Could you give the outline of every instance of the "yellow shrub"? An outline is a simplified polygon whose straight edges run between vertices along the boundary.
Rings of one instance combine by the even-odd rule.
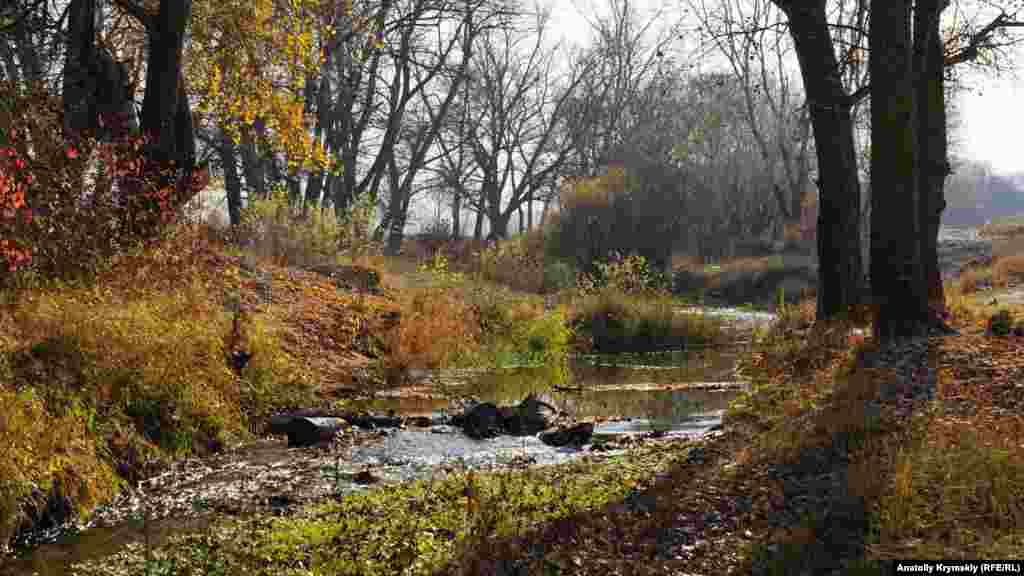
[[[1019,281],[1024,275],[1024,253],[1018,255],[1008,256],[997,259],[994,264],[992,270],[992,281],[994,286],[1004,287],[1011,281]]]

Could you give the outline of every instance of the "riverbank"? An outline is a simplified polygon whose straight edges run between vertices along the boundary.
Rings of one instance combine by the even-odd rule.
[[[453,459],[427,478],[392,483],[342,466],[330,451],[312,457],[270,446],[254,447],[244,460],[219,468],[243,490],[270,496],[258,507],[213,507],[200,523],[161,524],[140,507],[135,534],[147,536],[141,542],[114,548],[74,569],[79,574],[141,573],[159,569],[180,573],[480,573],[543,573],[556,565],[561,573],[672,573],[683,568],[700,573],[819,570],[832,557],[868,570],[897,553],[920,557],[969,552],[978,557],[1012,556],[1020,552],[1008,538],[1017,530],[1016,485],[992,479],[1017,477],[1020,451],[1005,442],[1019,432],[1019,340],[985,337],[983,319],[995,308],[966,298],[950,283],[949,296],[961,336],[934,339],[871,367],[872,344],[843,325],[812,327],[813,302],[783,309],[781,320],[742,349],[739,375],[755,384],[725,410],[725,429],[704,439],[651,437],[634,445],[578,451],[573,462],[541,466],[524,445],[521,458],[491,472]],[[217,278],[167,302],[145,327],[175,327],[178,335],[193,334],[169,319],[238,304],[259,312],[242,340],[253,359],[236,377],[252,388],[223,387],[263,412],[318,404],[350,406],[361,391],[405,388],[410,373],[441,365],[481,365],[487,357],[457,354],[457,342],[466,335],[502,354],[493,360],[510,364],[563,342],[545,321],[543,298],[507,296],[487,307],[445,270],[415,270],[425,274],[396,290],[383,269],[379,290],[339,288],[336,278],[261,262],[256,269],[194,236],[173,252],[177,282],[151,273],[171,261],[149,261],[148,287],[179,293],[182,263],[240,278],[236,299],[203,300],[203,295],[222,294]],[[148,348],[122,335],[132,322],[107,310],[123,310],[140,283],[122,267],[105,286],[125,290],[114,297],[86,289],[43,294],[9,322],[42,315],[34,326],[71,331],[18,351],[15,375],[80,374],[59,353],[85,349],[80,362],[94,366],[100,335],[115,361],[134,345],[136,357],[198,358],[178,380],[188,384],[213,367],[209,353],[160,354],[170,340],[157,340]],[[195,488],[215,487],[211,456],[158,466],[138,453],[160,445],[216,454],[238,444],[251,430],[212,419],[209,407],[160,404],[198,428],[184,428],[173,419],[148,421],[144,402],[116,425],[100,422],[93,430],[130,437],[129,425],[137,429],[135,485],[146,477],[165,479],[177,511],[206,507],[213,500],[199,490],[181,490],[192,478]],[[90,439],[89,410],[65,408],[64,427]],[[849,548],[823,547],[809,568],[795,552],[814,541],[849,543]],[[311,499],[277,498],[264,481],[275,476]],[[464,320],[483,310],[498,331],[472,331]],[[231,313],[222,313],[204,345],[231,332]],[[971,491],[945,485],[937,470],[961,473]],[[89,302],[96,321],[61,308],[60,303]],[[167,429],[195,430],[190,444],[152,432]],[[914,356],[932,368],[919,386],[915,363],[895,361]],[[949,499],[939,512],[914,490]],[[931,527],[957,525],[951,545]],[[967,516],[968,505],[983,501],[986,516]],[[838,519],[848,519],[851,531],[829,532]],[[351,431],[355,448],[374,435]],[[532,347],[516,348],[530,333],[541,340]],[[61,397],[50,395],[40,405],[53,410]],[[272,377],[289,385],[259,388]],[[969,444],[951,445],[969,429]],[[166,376],[166,363],[146,367]],[[137,304],[129,310],[146,315],[149,306]],[[320,380],[303,380],[301,374],[325,374]],[[127,269],[143,268],[141,255]],[[425,289],[418,298],[401,292]],[[374,487],[336,490],[338,485]],[[658,383],[650,369],[646,381]]]

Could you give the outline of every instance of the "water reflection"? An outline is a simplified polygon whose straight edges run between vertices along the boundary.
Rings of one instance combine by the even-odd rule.
[[[647,429],[675,429],[685,426],[700,415],[719,415],[738,392],[737,388],[705,389],[694,384],[727,383],[734,380],[733,372],[739,350],[710,351],[637,356],[595,356],[575,358],[565,365],[509,369],[476,375],[464,383],[448,386],[456,395],[501,405],[515,404],[531,393],[579,419],[602,421],[629,418],[641,421]],[[450,398],[379,398],[366,407],[376,411],[394,410],[403,415],[439,415],[452,408]]]

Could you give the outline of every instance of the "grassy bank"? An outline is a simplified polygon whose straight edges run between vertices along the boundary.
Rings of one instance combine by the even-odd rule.
[[[337,287],[333,279],[307,269],[324,259],[302,230],[285,231],[274,223],[278,213],[265,207],[253,217],[260,226],[247,249],[207,225],[180,225],[165,237],[105,262],[93,277],[72,282],[34,280],[3,293],[0,309],[0,421],[6,456],[0,464],[0,540],[5,541],[22,529],[43,527],[83,515],[124,488],[163,469],[172,459],[206,455],[249,440],[270,413],[289,409],[343,404],[349,399],[402,383],[409,369],[556,361],[567,353],[570,335],[560,314],[545,311],[540,297],[518,296],[507,291],[471,289],[464,281],[449,282],[439,270],[421,271],[434,281],[399,288],[401,275],[388,273],[392,263],[369,252],[338,261],[336,265],[380,274],[382,286],[376,293]],[[243,368],[232,369],[230,355],[238,349],[252,355]]]
[[[519,237],[475,256],[462,268],[435,252],[421,258],[385,258],[368,242],[352,243],[353,230],[330,220],[296,220],[274,199],[253,204],[237,237],[201,223],[182,223],[163,237],[104,262],[94,276],[73,282],[35,280],[3,293],[0,318],[0,426],[11,456],[0,463],[0,539],[6,541],[17,532],[82,516],[126,487],[161,471],[174,459],[212,454],[250,440],[272,412],[298,408],[343,406],[351,399],[403,384],[411,370],[453,367],[495,367],[530,364],[558,365],[573,349],[591,349],[593,342],[629,342],[642,337],[651,348],[711,342],[718,328],[708,321],[689,320],[674,313],[669,297],[635,293],[628,273],[592,289],[586,297],[574,284],[548,296],[501,284],[506,269],[524,264]],[[332,247],[343,241],[352,247],[345,256],[330,256]],[[246,365],[231,367],[235,350],[251,355]]]
[[[731,405],[724,436],[694,444],[661,445],[611,461],[520,472],[470,474],[456,470],[434,481],[373,491],[308,509],[296,517],[226,520],[204,534],[183,536],[154,552],[153,559],[183,574],[252,572],[262,574],[491,574],[514,568],[530,574],[672,574],[682,570],[694,574],[819,573],[877,574],[891,558],[1013,558],[1024,552],[1024,510],[1021,506],[1024,455],[1018,441],[1024,422],[1020,412],[1021,339],[984,337],[979,321],[993,309],[960,301],[954,320],[964,335],[933,341],[927,354],[938,372],[937,397],[906,412],[906,406],[869,403],[893,380],[886,368],[864,369],[861,357],[873,350],[873,342],[850,334],[851,323],[812,325],[813,301],[786,309],[781,323],[761,337],[761,348],[744,362],[743,371],[757,385]],[[82,569],[87,574],[141,573],[145,557],[141,551]]]
[[[891,372],[862,366],[874,343],[849,333],[854,323],[813,324],[814,301],[782,307],[782,318],[742,363],[742,372],[755,385],[730,407],[723,436],[698,442],[655,443],[612,459],[593,458],[568,466],[471,473],[454,464],[433,480],[367,490],[303,509],[293,516],[220,517],[202,533],[182,534],[153,549],[130,547],[124,553],[79,567],[78,574],[493,574],[514,568],[530,574],[822,573],[842,565],[845,573],[874,574],[890,558],[1008,558],[1024,553],[1022,394],[1024,339],[983,335],[996,306],[963,290],[960,281],[947,285],[947,301],[962,335],[930,342],[929,361],[938,373],[937,397],[906,412],[906,406],[869,402],[894,381]],[[401,383],[409,369],[555,362],[575,347],[619,349],[641,340],[646,346],[714,344],[721,327],[677,315],[677,302],[649,282],[636,261],[609,267],[599,281],[558,291],[511,289],[481,263],[477,269],[436,257],[389,259],[366,251],[335,263],[377,271],[380,292],[339,290],[332,279],[302,268],[320,264],[305,240],[279,239],[244,253],[208,227],[182,227],[168,239],[115,259],[91,282],[42,284],[6,294],[0,316],[0,424],[12,456],[0,464],[0,518],[8,534],[43,509],[55,518],[82,512],[177,457],[207,454],[252,437],[250,429],[273,410],[332,403]],[[523,252],[502,247],[478,261],[504,273]],[[238,372],[227,367],[231,349],[249,350],[253,359]],[[993,262],[1012,279],[1017,267],[1010,252]],[[1008,305],[1008,314],[1024,318],[1024,307]]]

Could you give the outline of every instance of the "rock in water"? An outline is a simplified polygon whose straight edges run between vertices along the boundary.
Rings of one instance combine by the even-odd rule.
[[[335,435],[347,425],[344,419],[338,418],[299,417],[293,418],[287,423],[285,433],[288,435],[288,447],[304,447],[333,441]]]
[[[475,439],[491,438],[503,434],[505,414],[493,403],[485,402],[474,406],[463,415],[462,424],[465,435]]]
[[[508,433],[516,435],[533,435],[552,426],[552,420],[558,413],[557,409],[539,399],[535,394],[530,393],[515,409],[510,416],[504,422],[505,429]],[[548,411],[550,415],[544,412]]]
[[[593,435],[595,425],[591,422],[585,422],[566,427],[565,426],[542,432],[539,436],[540,440],[546,444],[551,446],[560,447],[569,445],[580,446],[589,442]]]

